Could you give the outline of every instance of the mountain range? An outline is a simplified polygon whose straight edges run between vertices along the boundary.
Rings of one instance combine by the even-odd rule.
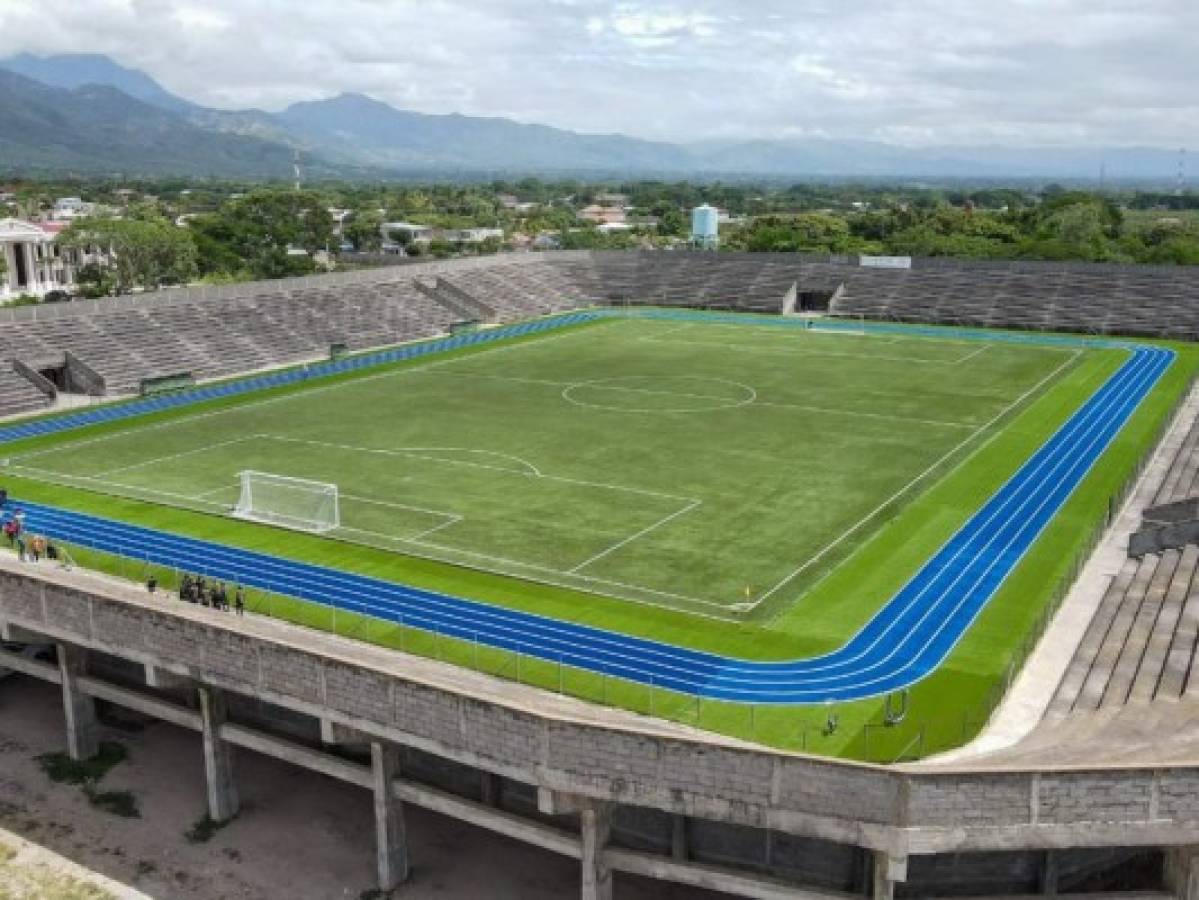
[[[143,72],[121,66],[102,54],[74,54],[40,57],[23,54],[0,61],[0,174],[3,170],[263,178],[290,178],[295,151],[301,151],[308,177],[478,176],[520,173],[684,177],[995,179],[1028,178],[1094,180],[1102,165],[1113,179],[1169,181],[1176,170],[1177,152],[1154,148],[1006,148],[998,147],[908,148],[878,142],[813,139],[793,140],[713,141],[685,144],[651,141],[618,134],[587,134],[500,118],[427,114],[401,110],[362,94],[343,94],[328,99],[295,103],[281,112],[213,110],[172,94]]]

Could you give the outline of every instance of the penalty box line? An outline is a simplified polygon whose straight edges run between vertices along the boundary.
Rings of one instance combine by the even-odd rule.
[[[683,505],[660,519],[607,547],[568,570],[551,570],[563,575],[576,575],[582,569],[641,538],[671,521],[693,511],[703,503],[700,499],[623,485],[545,474],[537,467],[525,460],[505,454],[497,454],[523,463],[526,469],[515,469],[467,460],[458,460],[426,455],[429,451],[364,447],[267,434],[261,434],[262,438],[317,447],[332,450],[414,458],[441,464],[455,465],[501,472],[518,476],[585,487],[596,488],[679,502]],[[693,598],[685,598],[697,602],[706,602]],[[511,563],[518,562],[513,560],[502,560]]]
[[[867,514],[852,525],[784,578],[754,600],[747,608],[753,610],[813,565],[875,518],[890,504],[904,495],[935,471],[944,463],[990,429],[1010,412],[1018,407],[1052,381],[1081,356],[1083,349],[1077,349],[1056,368],[1001,410],[991,419],[965,438]],[[970,453],[965,456],[939,480],[943,481],[989,445],[1001,432],[997,432],[989,439],[982,442]],[[824,575],[819,581],[827,579],[838,566]],[[855,554],[864,547],[864,543],[856,547]]]
[[[492,559],[506,565],[537,569],[559,575],[612,584],[627,589],[659,594],[682,601],[724,608],[724,604],[684,595],[658,591],[651,587],[580,575],[581,570],[697,508],[703,500],[623,485],[546,474],[527,460],[507,454],[496,454],[524,466],[519,469],[468,460],[458,460],[428,455],[434,448],[401,449],[373,448],[260,432],[148,459],[88,476],[48,470],[39,471],[69,479],[79,479],[112,489],[134,492],[222,508],[223,504],[205,499],[215,493],[234,490],[236,486],[223,486],[191,495],[123,483],[105,477],[119,472],[149,467],[251,441],[273,441],[301,444],[327,450],[412,458],[444,465],[457,465],[584,487],[597,488],[680,502],[682,506],[643,528],[602,549],[570,569],[562,570],[489,554],[428,542],[421,539],[462,522],[465,516],[452,512],[339,492],[339,496],[348,500],[442,517],[444,522],[408,536],[395,535],[343,525],[340,530],[367,535],[389,541],[427,547],[449,553],[461,553]],[[477,448],[458,448],[475,452]]]

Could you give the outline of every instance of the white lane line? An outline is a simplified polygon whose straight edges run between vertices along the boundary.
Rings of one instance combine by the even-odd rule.
[[[753,601],[751,608],[755,608],[821,559],[872,520],[889,505],[907,493],[917,484],[926,478],[947,460],[984,432],[1077,360],[1083,351],[1077,348],[1069,358],[1022,394],[988,421],[907,483],[777,583]],[[990,440],[983,442],[970,453],[962,458],[943,478],[948,477],[989,444]],[[864,543],[856,548],[851,556],[842,561],[842,565],[864,548]],[[829,571],[817,584],[829,577]]]
[[[684,507],[597,553],[567,571],[566,574],[574,574],[625,546],[681,516],[690,512],[700,505],[700,501],[696,500]]]

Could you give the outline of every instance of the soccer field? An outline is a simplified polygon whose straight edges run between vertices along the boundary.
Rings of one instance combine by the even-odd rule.
[[[1120,364],[1120,351],[1050,343],[966,340],[899,331],[835,332],[767,324],[613,318],[596,324],[312,387],[146,423],[131,420],[102,434],[70,438],[9,456],[8,468],[15,476],[225,515],[237,499],[239,472],[250,469],[338,485],[341,523],[330,537],[631,601],[720,617],[765,620],[787,609],[846,560],[879,528],[949,473],[972,464],[976,453],[1062,378],[1085,364],[1098,376]]]

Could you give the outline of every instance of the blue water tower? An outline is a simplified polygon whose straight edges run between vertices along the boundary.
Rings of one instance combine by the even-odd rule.
[[[691,242],[698,247],[708,249],[716,249],[719,240],[718,231],[719,227],[718,218],[718,210],[711,205],[705,204],[692,209]]]

